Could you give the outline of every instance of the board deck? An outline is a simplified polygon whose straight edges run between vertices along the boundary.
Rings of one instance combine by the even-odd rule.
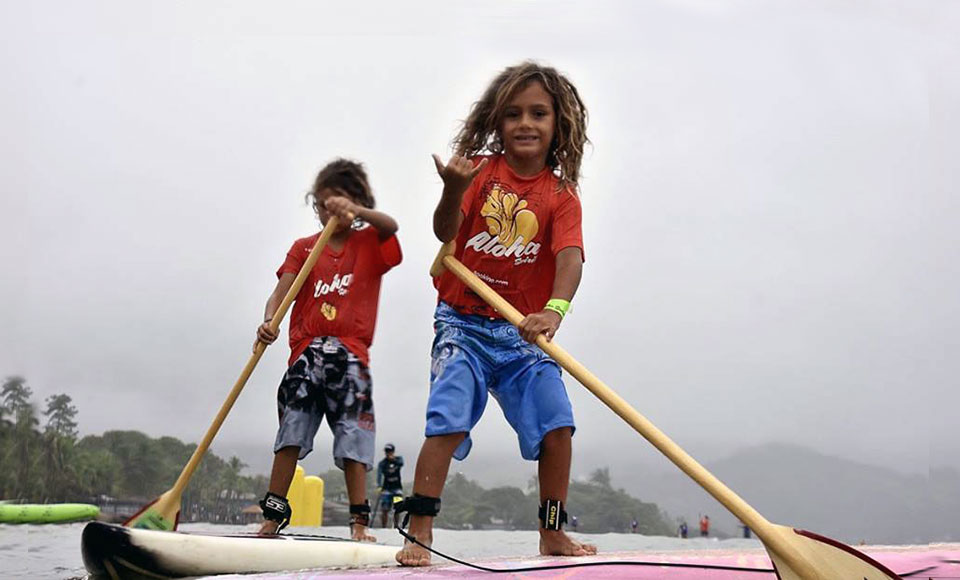
[[[611,552],[592,557],[578,558],[535,557],[521,558],[487,559],[475,562],[491,568],[515,568],[574,563],[604,564],[597,566],[497,574],[497,578],[526,579],[603,579],[626,578],[641,580],[768,580],[776,578],[766,551],[700,550],[696,551],[631,552]],[[865,552],[906,579],[943,580],[960,578],[960,545],[941,545],[902,547],[864,547]],[[351,580],[369,579],[374,580],[436,580],[441,578],[476,579],[492,577],[490,573],[446,562],[434,556],[435,565],[427,568],[410,568],[392,567],[369,570],[314,570],[265,575],[221,577],[217,580],[250,580],[256,578],[267,578],[305,580],[312,578]],[[756,571],[711,569],[697,566],[724,566],[756,569]],[[631,565],[624,562],[643,562],[651,565]],[[684,564],[692,567],[675,567],[667,564]]]
[[[94,577],[115,578],[147,578],[197,576],[239,573],[249,573],[318,568],[351,568],[394,564],[395,547],[322,536],[286,535],[264,537],[253,534],[222,535],[207,533],[173,532],[138,529],[93,521],[84,528],[81,540],[81,549],[85,567]]]
[[[167,532],[133,529],[93,521],[84,528],[82,543],[84,563],[94,578],[146,578],[219,575],[220,579],[283,578],[300,580],[314,578],[431,580],[450,577],[470,579],[491,576],[487,572],[452,563],[434,555],[434,566],[423,568],[405,568],[394,565],[395,546],[360,543],[340,538],[293,534],[267,538],[249,534],[226,535],[201,532]],[[776,578],[769,556],[763,549],[748,550],[703,549],[699,550],[637,551],[611,552],[584,558],[533,557],[485,558],[473,562],[490,568],[505,569],[584,563],[591,566],[548,570],[520,571],[503,575],[509,578],[622,578],[680,580],[770,580]],[[927,546],[863,546],[861,550],[904,578],[943,579],[960,577],[960,544],[936,544]]]

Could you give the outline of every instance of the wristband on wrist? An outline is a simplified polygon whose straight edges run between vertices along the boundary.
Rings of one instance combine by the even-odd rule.
[[[559,314],[562,320],[564,318],[570,307],[570,302],[566,300],[554,298],[549,300],[544,307],[544,309],[553,311]]]

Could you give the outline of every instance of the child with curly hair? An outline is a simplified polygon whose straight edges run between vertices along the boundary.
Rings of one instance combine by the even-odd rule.
[[[307,198],[324,226],[332,215],[339,217],[339,224],[295,300],[290,323],[289,340],[291,351],[288,368],[278,388],[279,427],[274,447],[275,454],[269,489],[261,505],[265,518],[259,533],[266,535],[275,534],[289,522],[292,513],[286,497],[297,463],[313,450],[313,441],[324,416],[333,434],[333,455],[336,465],[344,471],[350,506],[352,537],[357,540],[375,541],[368,533],[370,507],[366,499],[366,472],[372,469],[375,457],[375,425],[368,351],[373,338],[382,275],[401,262],[401,250],[396,236],[397,222],[385,213],[374,210],[375,202],[363,165],[340,158],[321,169]],[[277,273],[278,282],[267,302],[264,321],[257,330],[257,340],[271,345],[278,337],[269,324],[320,234],[296,240]]]
[[[454,143],[456,153],[446,164],[435,154],[435,166],[444,186],[433,220],[435,236],[442,242],[456,241],[455,256],[526,316],[517,329],[448,271],[434,279],[438,292],[425,439],[417,462],[413,493],[402,505],[411,514],[409,532],[425,545],[431,544],[433,519],[440,511],[440,499],[452,456],[463,460],[472,446],[469,433],[481,416],[491,393],[518,436],[522,458],[538,461],[540,496],[540,554],[578,556],[596,553],[596,547],[576,541],[562,531],[569,478],[574,420],[559,366],[533,343],[541,333],[551,340],[558,329],[580,282],[583,258],[578,178],[586,137],[587,111],[573,83],[553,68],[526,61],[501,71],[475,105]],[[408,541],[397,555],[398,563],[411,566],[430,565],[430,552]]]

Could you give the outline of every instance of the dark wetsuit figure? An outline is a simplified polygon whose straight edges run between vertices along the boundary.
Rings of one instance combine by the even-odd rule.
[[[394,498],[403,496],[401,476],[400,472],[404,462],[402,456],[395,456],[392,450],[387,450],[387,456],[379,462],[377,470],[377,479],[378,485],[381,489],[379,501],[380,505],[382,526],[386,527],[387,518],[389,513],[392,509]]]

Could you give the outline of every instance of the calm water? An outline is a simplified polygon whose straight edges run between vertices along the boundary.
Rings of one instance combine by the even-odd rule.
[[[0,578],[38,578],[51,579],[84,578],[86,574],[80,552],[80,536],[85,523],[58,525],[0,525]],[[459,531],[439,529],[435,531],[435,548],[460,558],[475,559],[503,556],[528,556],[537,553],[538,536],[536,531]],[[686,540],[671,538],[612,533],[594,535],[574,534],[596,544],[603,551],[721,549],[737,550],[762,549],[761,544],[754,540],[737,539],[720,541],[699,538]],[[223,533],[254,532],[258,526],[231,526],[204,524],[186,524],[180,527],[185,531],[214,531]],[[347,538],[349,534],[346,527],[328,527],[324,528],[293,528],[293,533],[320,534]],[[378,529],[373,532],[381,543],[400,546],[403,540],[395,531]]]

